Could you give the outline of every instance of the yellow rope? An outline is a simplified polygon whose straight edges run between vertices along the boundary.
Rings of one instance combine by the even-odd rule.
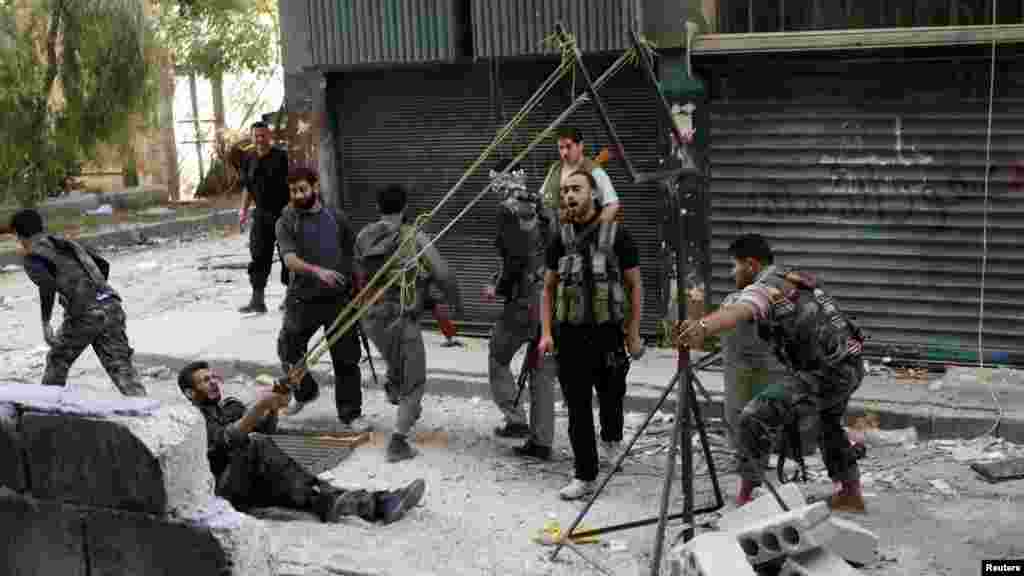
[[[449,192],[435,206],[432,210],[419,216],[414,223],[412,232],[399,245],[395,251],[360,291],[341,312],[322,337],[293,369],[293,379],[301,379],[303,373],[325,353],[329,350],[331,345],[352,327],[384,293],[388,288],[399,280],[402,276],[393,274],[391,279],[357,310],[354,315],[339,328],[344,318],[352,313],[355,305],[365,300],[370,292],[406,249],[410,242],[414,242],[418,233],[451,197],[464,182],[490,155],[494,150],[543,99],[565,74],[571,63],[564,58],[562,62],[518,113],[508,122]],[[407,266],[403,266],[400,274],[407,272]],[[406,289],[400,293],[407,293],[409,283],[405,283]]]
[[[420,257],[426,248],[398,270],[393,269],[396,260],[407,254],[409,244],[416,246],[415,241],[418,233],[499,145],[546,95],[565,74],[568,68],[575,71],[575,60],[567,50],[571,50],[575,41],[570,35],[566,42],[559,42],[563,57],[560,65],[505,127],[499,131],[494,139],[452,188],[429,212],[419,215],[405,238],[401,240],[397,249],[341,312],[322,337],[289,373],[292,382],[297,383],[310,366],[329,350],[330,346],[366,314],[370,307],[378,301],[394,284],[401,281],[400,290],[403,313],[407,302],[406,295],[410,285],[414,290],[417,278],[410,275],[414,268],[417,275],[424,271]],[[538,143],[548,138],[557,128],[557,120],[535,137],[510,163],[505,172],[521,160]],[[618,71],[622,64],[635,58],[635,50],[631,49],[609,70],[612,74]],[[480,199],[491,186],[487,186],[446,228],[447,229],[465,214],[470,206]],[[390,277],[383,286],[372,292],[379,280],[390,272]],[[351,313],[358,303],[358,309]],[[350,314],[349,319],[342,322]]]

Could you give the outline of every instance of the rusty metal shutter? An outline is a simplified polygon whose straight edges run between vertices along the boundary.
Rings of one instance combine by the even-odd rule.
[[[605,166],[620,198],[625,215],[625,225],[637,244],[640,253],[645,305],[640,331],[649,336],[655,333],[658,319],[657,308],[660,270],[658,256],[660,212],[662,197],[654,184],[635,185],[621,164],[613,160]],[[639,171],[656,170],[658,159],[658,118],[654,92],[645,79],[639,67],[625,66],[600,91],[617,132]],[[504,62],[499,65],[500,92],[504,117],[511,118],[557,65],[556,60],[539,60],[530,62]],[[568,75],[514,135],[513,145],[502,147],[502,153],[511,158],[572,103],[573,78]],[[593,156],[610,143],[595,107],[589,104],[580,108],[565,122],[583,131],[588,156]],[[541,185],[548,166],[558,160],[557,144],[553,138],[538,146],[522,165],[527,168],[530,185],[537,188]],[[592,77],[596,78],[615,60],[614,56],[593,55],[584,58]],[[584,85],[582,78],[576,76],[575,94],[582,93]]]
[[[870,61],[849,60],[809,61],[769,56],[699,60],[706,73],[715,78],[711,142],[713,217],[714,299],[717,303],[732,287],[727,246],[739,233],[763,233],[774,245],[780,262],[819,272],[845,309],[853,314],[869,336],[869,352],[941,362],[977,360],[981,278],[989,61],[985,52],[927,53],[929,60],[873,54]],[[1016,56],[1001,51],[996,80],[998,90],[994,112],[988,221],[988,247],[983,336],[987,362],[1024,363],[1024,277],[1020,242],[1024,235],[1024,196],[1016,166],[1024,141],[1024,92],[1018,84],[1022,67]]]
[[[358,228],[376,219],[375,189],[393,182],[406,185],[411,192],[406,213],[411,217],[432,210],[483,151],[495,134],[495,116],[491,95],[488,63],[439,65],[421,68],[353,72],[331,76],[331,101],[335,102],[341,154],[342,203]],[[495,198],[483,199],[436,244],[456,273],[465,305],[466,323],[489,327],[500,307],[482,303],[480,295],[485,280],[498,268],[493,242]],[[488,183],[486,163],[458,190],[427,227],[427,233],[437,233]]]

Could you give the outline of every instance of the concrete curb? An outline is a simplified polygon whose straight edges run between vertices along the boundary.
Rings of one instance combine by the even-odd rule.
[[[872,400],[867,402],[854,400],[850,403],[847,414],[850,418],[861,416],[868,412],[878,416],[880,429],[899,429],[915,426],[921,439],[935,439],[972,438],[987,432],[996,421],[997,411],[971,410],[972,414],[958,414],[944,408],[932,408],[925,410],[913,410],[903,405]],[[428,393],[468,398],[477,397],[490,398],[487,374],[433,370],[428,373]],[[213,368],[226,379],[239,375],[254,378],[260,374],[281,375],[279,364],[234,360],[207,359]],[[647,413],[655,408],[667,382],[655,386],[647,385],[632,385],[624,401],[625,410]],[[195,359],[155,354],[135,353],[135,363],[140,366],[165,366],[176,372]],[[1009,417],[1004,414],[993,434],[1014,443],[1024,443],[1024,418]],[[722,419],[724,399],[720,393],[709,393],[712,401],[708,404],[699,394],[701,413],[705,420]],[[313,369],[314,377],[326,388],[333,386],[333,376],[329,370]],[[677,395],[674,389],[661,407],[662,412],[674,413]],[[364,386],[370,389],[382,389],[382,384],[375,383],[364,374]],[[381,371],[382,359],[374,357],[379,379],[384,377]],[[561,400],[561,392],[556,387],[555,394],[556,401]]]
[[[110,246],[123,246],[144,243],[149,238],[178,236],[197,231],[213,226],[225,226],[237,224],[237,210],[228,209],[213,211],[207,215],[189,218],[171,219],[151,224],[138,225],[110,231],[82,236],[76,239],[81,243],[95,248]],[[21,259],[15,252],[11,251],[0,254],[0,267],[11,265],[20,265]]]

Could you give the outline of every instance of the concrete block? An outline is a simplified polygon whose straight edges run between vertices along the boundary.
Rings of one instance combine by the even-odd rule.
[[[836,529],[828,522],[831,512],[825,502],[818,502],[812,505],[799,508],[770,517],[761,519],[737,531],[736,538],[751,564],[758,565],[783,556],[796,554],[825,545],[835,536]]]
[[[98,396],[93,393],[86,393],[69,388],[37,385],[10,384],[0,386],[0,404],[14,404],[24,411],[91,417],[130,416],[145,416],[154,414],[162,405],[157,399],[148,397],[124,397],[114,392],[104,396]]]
[[[0,536],[0,573],[9,576],[32,576],[48,574],[67,576],[87,576],[83,518],[78,511],[65,509],[58,503],[34,500],[15,493],[7,488],[0,488]]]
[[[167,405],[147,417],[111,416],[99,418],[52,413],[24,412],[22,416],[22,436],[28,463],[29,484],[33,496],[88,506],[118,509],[162,515],[186,515],[195,502],[201,502],[213,495],[213,479],[206,456],[206,428],[201,414],[189,405]]]
[[[829,550],[852,564],[862,566],[870,564],[876,560],[878,541],[877,535],[856,523],[841,517],[833,516],[829,518],[829,523],[835,528],[835,536],[824,546]]]
[[[795,556],[788,557],[779,572],[779,576],[857,576],[863,574],[851,566],[842,558],[823,548],[817,548]]]
[[[754,576],[755,572],[747,559],[734,534],[723,532],[706,532],[698,535],[691,540],[670,550],[670,575],[677,576]]]
[[[21,492],[27,489],[27,482],[25,462],[21,440],[20,427],[20,416],[14,404],[0,404],[0,464],[0,487],[7,487],[16,492]]]
[[[762,518],[771,517],[783,511],[771,493],[766,493],[743,506],[724,513],[717,523],[717,527],[723,531],[735,531]],[[807,501],[797,484],[792,482],[776,486],[780,496],[790,509],[802,508],[807,505]]]
[[[242,576],[270,576],[278,572],[272,556],[269,535],[263,522],[236,512],[224,499],[208,498],[187,517],[171,520],[150,515],[112,510],[89,509],[86,519],[86,539],[91,576],[126,576],[140,574],[151,576],[193,575]]]

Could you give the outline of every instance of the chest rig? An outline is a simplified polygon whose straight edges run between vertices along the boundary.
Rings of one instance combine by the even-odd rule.
[[[403,314],[417,315],[422,311],[429,278],[430,269],[425,256],[415,259],[419,246],[413,238],[417,232],[412,225],[404,224],[396,226],[388,222],[380,221],[368,226],[361,235],[365,234],[364,246],[362,250],[362,264],[370,279],[387,265],[380,286],[398,275],[396,280],[387,290],[381,300],[400,304]],[[398,251],[398,258],[388,264],[389,259]],[[407,271],[403,267],[415,262]]]
[[[560,233],[565,253],[559,260],[559,282],[556,299],[556,322],[575,326],[584,325],[621,324],[624,319],[624,288],[618,260],[613,249],[618,223],[591,223],[578,234],[570,223],[561,226]]]
[[[772,344],[775,354],[783,364],[796,371],[808,371],[836,365],[846,358],[860,353],[864,339],[861,329],[838,307],[833,297],[818,286],[812,277],[790,270],[781,270],[773,273],[766,283],[782,291],[780,296],[773,299],[768,321],[759,325],[759,335]],[[785,283],[787,279],[797,287],[787,293]]]

